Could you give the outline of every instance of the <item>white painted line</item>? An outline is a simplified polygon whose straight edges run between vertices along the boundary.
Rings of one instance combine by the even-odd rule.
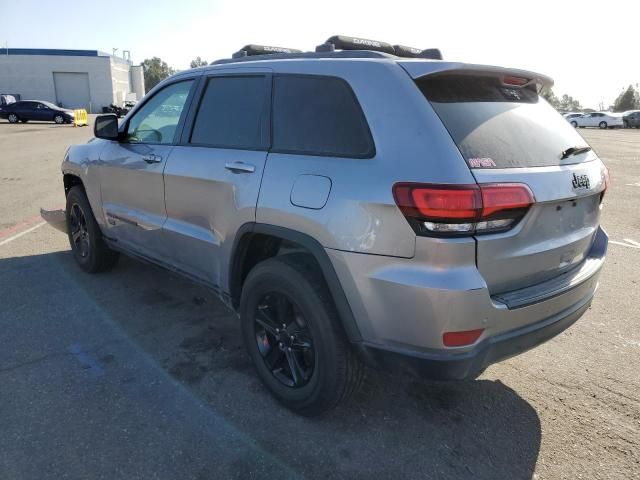
[[[636,245],[623,242],[616,241],[612,240],[609,240],[609,243],[617,245],[624,246],[630,248],[640,248],[640,245]]]
[[[629,243],[640,248],[640,242],[638,242],[634,240],[628,238],[624,238],[624,241]]]
[[[640,187],[640,182],[636,182],[638,183],[634,183],[626,184],[626,186],[631,186]]]
[[[21,237],[26,234],[31,232],[44,225],[48,222],[43,221],[37,224],[32,227],[17,234],[0,241],[0,246],[2,246],[15,240]]]

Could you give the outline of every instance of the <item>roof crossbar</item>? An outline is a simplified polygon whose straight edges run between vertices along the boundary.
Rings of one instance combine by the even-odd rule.
[[[420,49],[412,47],[401,45],[394,45],[395,55],[397,56],[411,58],[420,58],[442,60],[442,54],[440,50],[436,48],[426,49]]]
[[[394,48],[388,43],[380,41],[340,35],[335,35],[331,37],[324,43],[316,47],[316,52],[328,52],[336,50],[363,50],[376,51],[391,54],[395,54]]]
[[[237,52],[232,55],[232,58],[240,58],[250,56],[260,55],[290,53],[302,53],[302,51],[297,49],[282,47],[268,46],[264,45],[248,44],[243,47]]]

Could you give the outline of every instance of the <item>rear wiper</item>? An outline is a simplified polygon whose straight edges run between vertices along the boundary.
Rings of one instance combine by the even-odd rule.
[[[571,156],[583,153],[585,153],[592,150],[592,148],[588,146],[585,146],[581,147],[572,147],[565,150],[561,153],[561,160],[565,159]]]

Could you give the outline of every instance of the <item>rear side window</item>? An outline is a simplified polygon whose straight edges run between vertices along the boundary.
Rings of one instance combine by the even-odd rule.
[[[351,88],[344,80],[335,77],[283,75],[274,78],[273,107],[273,137],[272,150],[283,153],[362,158],[368,158],[374,155],[374,147],[370,132],[362,111]]]
[[[266,130],[263,126],[265,122],[268,102],[267,93],[267,82],[265,76],[227,77],[223,76],[209,79],[196,116],[189,143],[223,148],[246,149],[266,149]]]
[[[501,77],[452,73],[421,77],[415,83],[433,107],[471,168],[501,168],[551,166],[580,162],[585,156],[573,156],[561,161],[562,152],[572,147],[586,146],[585,142],[572,126],[532,88],[506,85]]]

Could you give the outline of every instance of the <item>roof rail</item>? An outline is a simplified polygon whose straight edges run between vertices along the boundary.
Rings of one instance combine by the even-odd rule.
[[[401,45],[394,45],[395,55],[402,57],[415,58],[420,58],[442,60],[442,54],[440,50],[436,48],[426,49],[422,50],[417,48]]]
[[[302,53],[302,51],[297,49],[282,47],[269,46],[252,44],[248,44],[243,47],[237,52],[235,52],[231,57],[235,59],[250,56],[262,55],[275,54],[279,54],[286,53],[284,54],[295,53]]]
[[[332,58],[387,58],[391,59],[396,57],[389,54],[381,52],[364,50],[358,51],[348,51],[319,52],[283,53],[277,53],[238,57],[234,58],[220,59],[212,62],[210,65],[215,65],[242,62],[247,61],[293,59],[309,59]]]
[[[316,52],[331,52],[335,50],[363,50],[376,51],[394,55],[395,54],[394,47],[385,42],[374,40],[339,35],[335,35],[331,37],[324,43],[316,47]]]

